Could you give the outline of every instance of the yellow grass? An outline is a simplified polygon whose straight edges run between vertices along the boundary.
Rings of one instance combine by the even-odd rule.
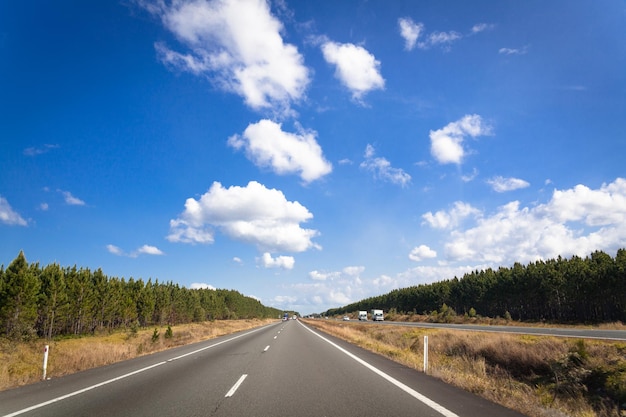
[[[172,326],[173,337],[165,339],[166,327],[158,328],[159,336],[153,343],[154,327],[133,332],[117,332],[110,334],[48,341],[40,340],[33,342],[16,343],[0,338],[0,391],[38,381],[43,377],[43,363],[44,345],[49,344],[49,356],[46,377],[53,378],[100,366],[105,365],[178,346],[201,341],[267,324],[274,320],[221,320],[210,322]]]
[[[419,371],[423,371],[424,336],[429,336],[429,373],[451,384],[532,417],[559,417],[624,416],[616,410],[601,406],[594,409],[581,395],[562,393],[566,387],[563,376],[558,387],[554,384],[553,374],[556,364],[561,363],[576,350],[583,350],[587,357],[587,369],[607,369],[614,368],[626,370],[626,344],[617,342],[606,341],[585,341],[581,344],[576,339],[458,331],[435,329],[416,329],[402,326],[364,325],[354,322],[340,322],[328,320],[307,320],[307,324],[389,358]],[[541,374],[551,376],[542,378]]]

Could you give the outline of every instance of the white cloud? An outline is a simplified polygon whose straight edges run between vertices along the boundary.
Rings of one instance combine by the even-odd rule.
[[[158,255],[164,255],[164,254],[161,250],[154,246],[148,245],[143,245],[142,247],[138,248],[136,252],[139,254]]]
[[[144,245],[140,247],[134,251],[129,253],[124,252],[122,249],[117,246],[110,244],[106,246],[108,252],[115,255],[120,256],[126,256],[131,258],[135,258],[142,254],[157,256],[164,255],[162,251],[156,247],[151,245]]]
[[[270,167],[276,174],[288,174],[297,173],[306,182],[310,182],[320,178],[332,171],[332,165],[324,158],[321,148],[316,140],[316,132],[302,130],[296,134],[283,131],[281,124],[265,119],[247,127],[241,136],[235,135],[228,139],[228,144],[238,150],[244,147],[247,157],[259,167]]]
[[[474,167],[471,174],[462,175],[460,179],[464,182],[470,182],[474,180],[478,175],[478,170],[475,168]]]
[[[495,191],[500,193],[514,190],[528,187],[530,184],[526,181],[521,179],[515,178],[505,178],[501,176],[497,176],[493,178],[486,181],[491,185],[494,190]]]
[[[315,270],[310,272],[309,271],[309,276],[312,280],[321,281],[331,280],[337,278],[341,276],[340,272],[332,272],[326,273]]]
[[[420,245],[420,246],[413,248],[409,254],[409,259],[414,261],[419,262],[425,259],[435,258],[437,257],[437,253],[429,247],[425,245]]]
[[[31,147],[24,149],[23,154],[27,156],[35,156],[47,153],[48,152],[53,149],[59,148],[59,144],[44,144],[43,146],[39,147]]]
[[[455,31],[451,31],[447,32],[435,32],[431,33],[428,37],[428,42],[422,43],[423,47],[427,47],[441,45],[448,45],[457,40],[462,38],[461,34]]]
[[[470,31],[474,34],[482,32],[493,29],[496,26],[492,24],[482,23],[477,23],[479,24],[475,24]]]
[[[366,267],[360,266],[349,266],[344,268],[343,268],[342,272],[346,275],[351,276],[355,276],[357,277],[364,272],[365,268]]]
[[[213,243],[213,233],[212,228],[216,228],[232,239],[256,245],[259,249],[274,252],[280,251],[301,252],[313,248],[321,248],[310,240],[319,234],[316,230],[300,228],[300,223],[310,220],[313,216],[307,209],[298,202],[287,201],[283,193],[275,189],[269,189],[257,182],[251,180],[246,187],[234,186],[225,189],[219,182],[214,182],[210,189],[197,200],[192,198],[186,200],[185,209],[178,218],[170,221],[170,233],[167,239],[174,242],[195,243]]]
[[[122,256],[124,255],[124,253],[122,249],[114,245],[110,244],[109,243],[106,247],[108,251],[109,252],[115,255]]]
[[[411,18],[399,18],[398,21],[401,36],[405,39],[405,49],[410,51],[415,47],[417,40],[424,29],[424,25],[420,23],[415,24]]]
[[[419,49],[426,50],[432,47],[440,47],[445,51],[450,51],[452,43],[464,38],[464,35],[454,30],[448,31],[435,31],[425,35],[425,27],[423,23],[414,23],[411,18],[406,17],[398,19],[400,33],[405,42],[405,49],[411,51],[416,45]],[[472,27],[469,36],[493,29],[496,25],[484,23],[478,23]],[[424,40],[418,42],[419,38]]]
[[[411,176],[400,168],[393,168],[387,159],[379,157],[375,157],[375,150],[372,145],[368,144],[365,151],[365,160],[360,165],[360,167],[374,173],[374,177],[386,181],[399,185],[403,187],[409,184],[411,180]]]
[[[460,225],[463,220],[469,217],[479,218],[482,213],[477,209],[471,206],[470,204],[459,201],[457,201],[449,211],[439,211],[435,213],[428,212],[421,216],[425,221],[428,224],[432,227],[438,229],[451,229]]]
[[[27,222],[22,218],[20,214],[14,211],[8,202],[4,197],[0,196],[0,221],[5,224],[12,225],[27,226]]]
[[[528,46],[525,46],[521,48],[500,48],[499,50],[499,54],[508,55],[524,55],[528,53]]]
[[[273,258],[269,252],[265,252],[260,259],[260,262],[264,268],[280,268],[289,270],[293,269],[295,263],[295,259],[291,256],[278,256]]]
[[[287,112],[291,102],[302,99],[310,80],[309,71],[303,63],[303,58],[294,45],[284,43],[282,38],[283,24],[271,12],[268,2],[264,0],[178,0],[169,3],[143,4],[146,9],[159,17],[166,28],[171,31],[188,51],[183,53],[174,51],[162,43],[154,44],[159,57],[164,63],[177,69],[208,77],[223,89],[241,95],[249,107],[258,109],[275,107]]]
[[[308,312],[315,311],[320,312],[331,307],[335,307],[353,302],[366,296],[366,290],[372,286],[365,285],[360,276],[366,269],[362,266],[348,266],[336,271],[325,272],[316,270],[309,272],[310,282],[291,284],[285,288],[292,292],[297,296],[285,296],[281,297],[281,306],[288,308],[299,309],[304,309]],[[276,303],[276,299],[272,300]]]
[[[350,43],[342,44],[330,41],[326,41],[321,47],[325,60],[329,63],[336,65],[335,77],[346,87],[352,92],[352,98],[357,101],[361,101],[362,97],[371,90],[384,89],[385,81],[380,73],[380,62],[370,53],[365,48]]]
[[[612,183],[603,185],[598,189],[594,190],[582,185],[566,190],[555,190],[549,202],[532,207],[522,207],[518,201],[513,201],[500,207],[492,214],[475,215],[476,223],[468,228],[456,228],[451,231],[445,246],[446,257],[452,261],[472,261],[478,263],[488,263],[496,266],[511,264],[515,262],[527,263],[540,259],[551,259],[560,255],[566,257],[574,255],[585,256],[596,250],[615,251],[626,241],[626,179],[618,178]],[[424,217],[433,227],[452,226],[453,222],[446,223],[446,216],[434,216],[428,213]]]
[[[63,195],[65,203],[69,205],[77,205],[82,206],[86,204],[84,201],[72,195],[69,191],[57,190],[59,192]]]
[[[450,123],[443,128],[434,131],[430,130],[431,150],[432,156],[441,164],[446,164],[450,163],[461,164],[466,154],[466,152],[463,146],[463,142],[466,136],[474,137],[491,134],[491,127],[485,123],[479,115],[467,115],[457,121]]]
[[[213,286],[209,284],[205,283],[193,283],[188,287],[191,289],[204,289],[215,290],[217,289]]]

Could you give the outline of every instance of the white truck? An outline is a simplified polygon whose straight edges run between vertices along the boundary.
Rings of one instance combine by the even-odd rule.
[[[359,311],[358,315],[358,319],[361,321],[367,321],[367,311]]]
[[[371,312],[372,320],[375,321],[384,321],[384,319],[383,310],[376,309],[372,309]]]

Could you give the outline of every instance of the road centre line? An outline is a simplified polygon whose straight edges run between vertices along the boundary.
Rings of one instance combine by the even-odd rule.
[[[271,345],[267,345],[264,350],[263,352],[267,352],[269,350],[270,346]]]
[[[258,331],[265,328],[267,326],[263,326],[225,340],[170,359],[160,362],[102,382],[70,393],[32,406],[3,416],[4,417],[12,417],[20,415],[30,411],[44,407],[63,400],[118,381],[168,363],[203,351],[220,345],[240,338]]]
[[[231,389],[226,393],[225,397],[232,397],[239,387],[247,377],[248,376],[247,374],[243,374]]]
[[[300,322],[298,323],[304,327],[304,328],[316,336],[328,343],[359,363],[410,395],[418,400],[446,417],[459,417],[459,416],[441,405],[416,391],[365,361],[341,347],[335,343],[312,330]]]

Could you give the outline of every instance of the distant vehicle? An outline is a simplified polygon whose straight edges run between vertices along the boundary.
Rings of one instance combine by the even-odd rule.
[[[288,313],[284,313],[283,317],[283,321],[285,321],[289,320],[289,315]]]
[[[372,309],[374,310],[371,310],[372,320],[375,321],[384,321],[384,319],[383,310],[376,309]]]
[[[358,318],[361,321],[367,321],[367,311],[359,311]]]
[[[343,321],[348,321],[351,319],[347,316],[344,316],[343,319]]]
[[[292,319],[295,320],[297,320],[297,315],[293,315]]]

